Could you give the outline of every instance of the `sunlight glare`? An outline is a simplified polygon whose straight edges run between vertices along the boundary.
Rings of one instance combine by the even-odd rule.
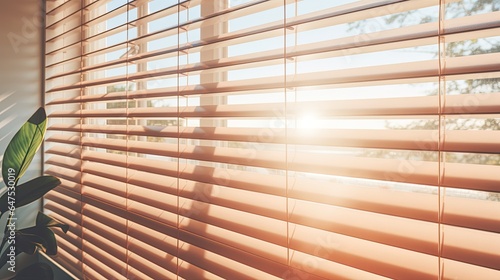
[[[296,123],[296,128],[302,131],[310,133],[311,132],[317,130],[321,128],[320,121],[320,120],[315,114],[311,112],[308,112],[298,117]]]

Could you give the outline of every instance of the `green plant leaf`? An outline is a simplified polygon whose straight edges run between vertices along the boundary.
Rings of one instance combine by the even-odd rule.
[[[44,263],[36,263],[22,269],[14,278],[11,278],[11,280],[35,280],[33,279],[40,280],[53,280],[54,278],[54,274],[52,269],[48,264]]]
[[[20,177],[24,174],[41,144],[43,140],[46,129],[46,114],[44,108],[40,107],[19,130],[14,136],[8,145],[4,154],[2,165],[2,174],[3,180],[6,185],[9,185],[9,181],[13,181],[16,185]],[[9,173],[13,173],[10,179],[9,178]],[[15,172],[8,172],[13,170]]]
[[[69,230],[69,226],[53,218],[48,216],[41,212],[38,212],[38,214],[36,220],[36,226],[39,227],[58,227],[62,229],[65,234]]]
[[[69,226],[58,221],[57,220],[46,215],[39,211],[36,220],[36,225],[31,227],[15,231],[16,237],[15,235],[16,256],[22,252],[33,255],[38,249],[40,249],[49,255],[53,255],[57,254],[57,243],[55,235],[51,228],[52,227],[59,227],[66,233],[69,228]],[[7,253],[9,250],[7,248],[0,257],[0,268],[4,266],[8,259]],[[7,245],[7,242],[3,243]]]
[[[16,231],[16,248],[17,254],[21,253],[22,252],[32,255],[36,252],[37,248],[41,248],[45,245],[45,241],[40,237],[36,235],[30,234],[25,234],[18,231],[17,233]]]
[[[59,179],[53,176],[41,176],[20,185],[16,187],[15,196],[11,197],[15,198],[15,207],[18,208],[28,204],[40,198],[55,187],[59,185],[61,182]],[[2,214],[8,210],[9,206],[8,200],[9,192],[5,192],[0,198],[0,211]]]
[[[16,245],[19,246],[19,243],[30,243],[38,247],[44,251],[48,255],[53,255],[57,254],[57,244],[56,240],[55,235],[51,229],[47,227],[34,226],[29,228],[23,229],[17,231],[18,235],[16,235]],[[32,248],[27,245],[23,244],[23,248]],[[29,253],[27,252],[23,250],[23,252]]]

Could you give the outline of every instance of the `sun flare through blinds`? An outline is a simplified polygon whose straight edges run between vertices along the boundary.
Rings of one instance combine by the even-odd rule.
[[[496,0],[334,0],[155,0],[46,0],[46,108],[50,119],[45,148],[45,172],[60,177],[63,184],[45,196],[44,210],[70,226],[68,234],[56,234],[59,246],[58,262],[82,279],[500,279],[500,2]]]

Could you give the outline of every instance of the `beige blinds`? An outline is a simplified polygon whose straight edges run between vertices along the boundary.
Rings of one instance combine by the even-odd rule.
[[[500,279],[500,2],[493,0],[360,0],[216,0],[212,1],[144,0],[46,0],[46,107],[51,121],[45,148],[47,173],[60,177],[63,184],[45,197],[45,211],[71,226],[68,234],[58,234],[60,250],[56,260],[83,279]]]

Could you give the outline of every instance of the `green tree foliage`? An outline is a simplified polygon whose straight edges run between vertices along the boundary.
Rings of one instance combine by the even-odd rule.
[[[106,120],[106,125],[127,125],[159,126],[162,127],[183,125],[183,120],[178,120],[177,118],[167,119],[154,118],[152,119],[112,119]],[[105,105],[107,109],[112,109],[127,108],[131,109],[136,108],[145,108],[143,107],[152,108],[165,106],[160,100],[131,100],[127,101],[121,101],[109,102]],[[135,136],[131,136],[130,140],[141,140],[149,142],[164,142],[164,139],[160,137],[155,137],[149,136],[145,137]],[[107,93],[118,92],[123,92],[127,90],[126,85],[115,85],[107,87]],[[124,137],[112,135],[107,135],[108,138],[119,139],[124,139]],[[122,152],[109,150],[108,152],[121,154]],[[128,91],[134,90],[133,86],[129,85]]]

